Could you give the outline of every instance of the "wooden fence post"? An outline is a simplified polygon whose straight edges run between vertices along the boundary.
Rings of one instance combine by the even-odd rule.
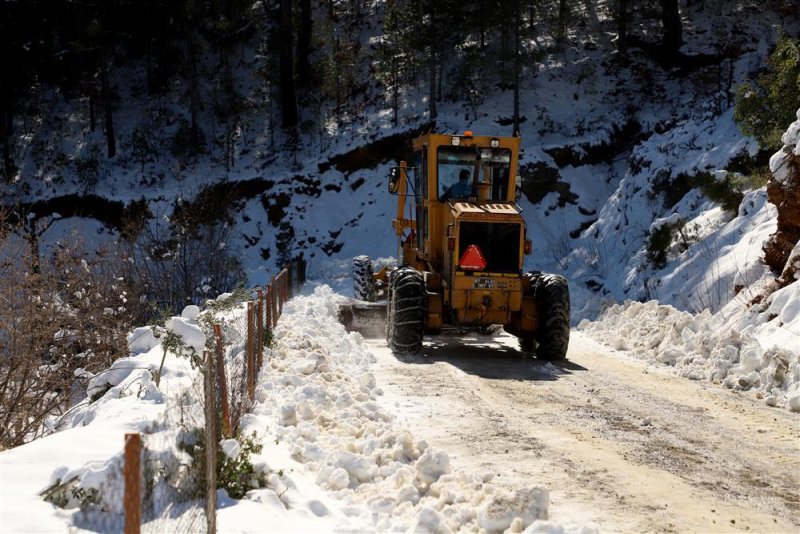
[[[290,261],[286,268],[286,287],[289,289],[286,293],[286,298],[288,299],[292,298],[292,271],[294,268],[294,262]]]
[[[272,286],[267,285],[265,294],[264,298],[265,318],[265,326],[270,332],[273,326],[272,319],[272,310],[271,301]]]
[[[257,352],[257,361],[256,370],[260,371],[263,363],[264,335],[264,296],[263,291],[259,289],[257,294],[258,296],[257,307],[257,341],[258,345]]]
[[[282,316],[283,307],[286,297],[286,292],[285,281],[286,279],[285,275],[285,271],[282,271],[279,275],[279,282],[280,292],[278,316]]]
[[[223,436],[228,437],[232,437],[232,430],[228,397],[227,384],[225,371],[224,350],[221,329],[221,325],[215,323],[214,330],[216,341],[217,377],[218,378],[220,403],[222,411],[222,424]]]
[[[254,349],[253,345],[254,339],[254,323],[253,319],[254,311],[254,307],[252,302],[248,302],[247,307],[247,329],[246,352],[247,385],[248,397],[251,402],[254,400],[255,376],[256,372]]]
[[[272,292],[272,297],[271,301],[272,311],[272,324],[273,328],[277,325],[278,315],[278,297],[277,293],[278,291],[278,287],[276,284],[276,279],[273,275],[271,284]]]
[[[124,524],[124,530],[125,534],[139,534],[140,530],[142,514],[141,513],[141,491],[142,487],[141,482],[141,436],[137,433],[125,434],[125,458],[124,479],[125,483],[124,498],[124,507],[125,511]]]
[[[301,286],[304,284],[306,275],[305,270],[306,272],[306,263],[302,254],[301,254],[297,262],[297,275],[298,285]]]
[[[205,350],[204,354],[205,364],[205,435],[206,439],[205,448],[206,455],[205,462],[205,481],[206,485],[205,500],[206,530],[208,534],[216,534],[216,510],[217,504],[216,500],[217,494],[216,470],[217,458],[218,428],[216,402],[216,383],[214,360],[212,351]]]

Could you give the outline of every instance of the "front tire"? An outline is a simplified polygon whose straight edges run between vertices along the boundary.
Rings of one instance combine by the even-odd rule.
[[[372,262],[369,256],[361,255],[353,258],[352,267],[352,272],[354,295],[356,299],[367,301],[373,301],[375,292],[374,288]]]
[[[562,360],[566,358],[569,343],[570,329],[570,298],[567,280],[563,276],[551,274],[539,274],[533,276],[531,280],[531,286],[540,310],[540,323],[539,328],[534,337],[537,343],[535,352],[537,358],[550,361]]]
[[[412,354],[421,352],[424,327],[426,296],[424,280],[421,272],[409,267],[399,269],[392,274],[391,279],[387,316],[387,339],[390,349],[394,352],[400,354]]]

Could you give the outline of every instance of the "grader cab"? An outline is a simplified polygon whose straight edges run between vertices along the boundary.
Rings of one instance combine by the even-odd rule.
[[[520,142],[518,137],[477,136],[467,132],[462,135],[428,134],[413,139],[413,164],[403,162],[391,171],[388,190],[398,197],[396,217],[391,224],[399,240],[398,268],[373,273],[371,261],[367,256],[354,257],[353,272],[355,296],[362,301],[385,299],[385,304],[363,304],[362,309],[371,307],[385,313],[385,334],[392,350],[399,353],[414,353],[421,350],[424,334],[434,335],[448,329],[455,332],[486,331],[493,325],[502,325],[505,330],[519,338],[521,349],[543,359],[556,360],[565,358],[569,339],[569,294],[566,278],[556,275],[522,271],[524,254],[532,254],[532,244],[526,233],[526,224],[517,205],[516,173]]]

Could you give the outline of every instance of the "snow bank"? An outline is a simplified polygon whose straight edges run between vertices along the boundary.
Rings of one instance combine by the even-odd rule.
[[[793,411],[800,411],[800,284],[794,284],[769,296],[763,311],[742,315],[726,324],[725,317],[726,310],[716,316],[707,311],[695,316],[655,302],[642,303],[630,301],[610,307],[598,321],[583,320],[577,328],[601,342],[618,350],[626,351],[638,358],[674,367],[678,375],[694,380],[707,380],[735,390],[751,392],[771,406],[783,406]]]
[[[793,156],[800,156],[800,109],[798,109],[796,115],[798,120],[792,123],[787,130],[782,136],[782,140],[784,147],[780,150],[774,153],[770,160],[770,170],[777,181],[785,186],[790,176],[789,162]]]
[[[371,370],[375,360],[358,333],[347,333],[337,320],[338,296],[327,286],[320,286],[310,295],[288,302],[274,332],[274,344],[259,378],[252,413],[242,416],[240,437],[219,442],[225,458],[236,461],[246,448],[243,436],[254,436],[264,449],[248,458],[254,467],[253,488],[241,500],[231,499],[223,489],[218,491],[218,528],[220,532],[251,532],[254,527],[263,531],[324,532],[342,531],[379,532],[399,530],[419,532],[496,531],[560,533],[597,531],[593,526],[571,529],[548,521],[549,491],[539,485],[510,491],[492,483],[492,475],[452,471],[449,454],[413,437],[381,403],[382,393]],[[118,361],[107,371],[90,378],[88,401],[75,408],[58,432],[17,449],[0,453],[3,469],[1,531],[64,530],[118,531],[122,529],[122,452],[125,432],[141,432],[146,450],[145,471],[157,469],[162,473],[148,495],[145,531],[190,531],[202,528],[201,502],[194,500],[194,488],[187,477],[179,475],[191,461],[177,444],[202,423],[202,402],[195,397],[202,391],[202,377],[189,361],[156,344],[147,351]],[[221,320],[228,345],[227,359],[237,358],[246,326],[244,305],[225,311]],[[202,332],[197,325],[197,309],[168,320],[168,328],[193,347],[200,347]],[[142,331],[131,339],[147,339],[139,349],[152,344],[152,332]],[[158,388],[152,378],[165,358]],[[44,489],[49,501],[40,496]]]
[[[313,475],[317,484],[339,498],[344,516],[342,526],[362,525],[377,531],[415,531],[440,532],[537,528],[542,532],[558,532],[563,527],[543,522],[548,518],[549,492],[538,486],[512,493],[492,485],[490,475],[451,472],[448,454],[414,438],[405,430],[397,427],[394,417],[379,402],[382,394],[371,371],[375,359],[366,348],[360,335],[346,332],[336,319],[338,297],[328,286],[320,286],[310,296],[297,298],[288,303],[275,334],[276,342],[269,368],[262,373],[257,405],[246,431],[259,430],[265,423],[274,429],[276,440],[288,447],[292,459]],[[264,460],[274,465],[276,457],[268,455]]]
[[[150,350],[158,344],[158,341],[155,336],[152,328],[148,326],[134,329],[133,332],[129,333],[126,338],[128,346],[129,352],[133,355],[144,353]]]

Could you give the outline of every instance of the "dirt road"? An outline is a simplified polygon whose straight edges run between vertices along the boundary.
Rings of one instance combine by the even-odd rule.
[[[551,488],[550,519],[567,524],[597,523],[603,531],[646,532],[800,532],[800,417],[710,384],[694,382],[613,352],[574,332],[567,362],[554,365],[521,356],[512,337],[435,338],[425,344],[423,355],[397,359],[380,340],[367,340],[378,359],[376,376],[387,403],[415,436],[450,452],[453,469],[495,473],[494,483],[510,488],[540,484]]]

